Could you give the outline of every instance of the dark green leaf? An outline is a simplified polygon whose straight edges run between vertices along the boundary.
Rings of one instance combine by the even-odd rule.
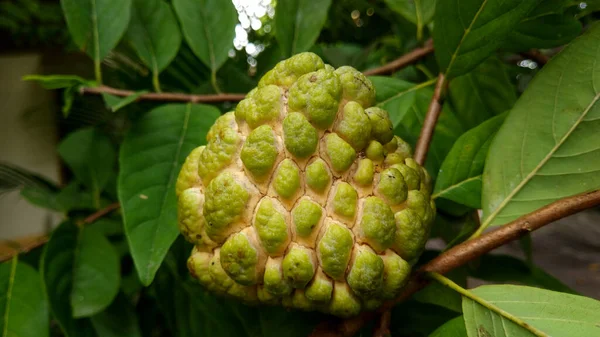
[[[110,306],[105,310],[91,317],[91,321],[96,332],[99,337],[136,337],[141,336],[135,309],[123,294],[119,294]]]
[[[60,89],[67,88],[80,85],[87,85],[92,86],[94,83],[91,81],[86,80],[78,76],[72,75],[47,75],[49,76],[41,75],[27,75],[23,77],[23,80],[28,81],[35,81],[41,84],[44,88],[52,90],[53,89]]]
[[[488,254],[481,257],[476,266],[472,264],[469,272],[470,276],[491,282],[504,283],[512,282],[524,285],[540,287],[545,289],[574,294],[578,293],[566,285],[540,268],[529,264],[514,257],[503,255]]]
[[[91,325],[90,320],[86,318],[78,319],[73,318],[70,303],[73,281],[73,268],[75,256],[75,250],[77,243],[77,237],[79,233],[77,226],[69,222],[64,222],[54,231],[48,243],[46,244],[41,263],[41,275],[52,313],[64,333],[68,337],[94,337],[93,329]]]
[[[417,26],[418,38],[419,40],[422,36],[422,32],[423,26],[427,25],[432,20],[435,10],[435,0],[385,0],[385,3],[394,11],[403,16],[403,17]]]
[[[85,128],[74,132],[68,135],[58,146],[58,151],[61,157],[73,172],[78,181],[79,181],[91,189],[97,207],[100,207],[99,197],[107,183],[111,173],[115,166],[116,156],[117,155],[109,137],[97,129],[89,128]]]
[[[321,47],[325,61],[335,67],[346,66],[344,65],[351,66],[357,69],[363,69],[369,53],[372,52],[372,48],[364,48],[358,44],[340,43],[334,45],[325,45]]]
[[[600,147],[597,138],[600,121],[600,111],[598,101],[600,97],[600,73],[594,68],[600,57],[600,51],[597,47],[600,40],[600,25],[595,25],[553,58],[534,78],[509,114],[491,144],[483,175],[483,217],[482,230],[491,225],[501,225],[559,199],[576,194],[600,188]]]
[[[547,49],[560,46],[567,43],[579,35],[582,28],[581,23],[577,20],[573,14],[553,14],[527,19],[521,22],[515,30],[510,33],[504,44],[504,48],[514,51],[526,51],[533,48]]]
[[[470,72],[452,80],[449,86],[449,100],[457,115],[463,125],[466,129],[470,129],[478,125],[492,117],[500,114],[512,108],[517,99],[516,93],[516,89],[511,82],[504,66],[497,57],[491,57],[483,62]]]
[[[399,336],[424,337],[430,334],[438,327],[448,321],[460,315],[459,313],[436,305],[422,303],[410,300],[395,306],[392,310],[392,316],[390,330],[392,336]]]
[[[504,121],[506,114],[502,114],[491,119],[461,135],[457,140],[442,164],[436,181],[432,198],[445,198],[464,205],[477,209],[481,208],[481,177],[489,147],[493,137]]]
[[[301,52],[308,51],[316,41],[326,21],[329,8],[331,4],[331,0],[323,0],[319,1],[307,0],[289,0],[278,2],[276,7],[275,24],[275,34],[285,58]]]
[[[434,331],[429,337],[462,337],[467,336],[467,333],[463,316],[459,316],[447,322]]]
[[[158,75],[173,59],[176,55],[181,43],[181,35],[178,24],[169,4],[162,0],[132,0],[132,10],[131,21],[127,30],[126,37],[132,44],[141,60],[152,70],[156,90],[159,90],[158,79]]]
[[[27,264],[19,262],[17,256],[8,261],[0,264],[0,329],[3,337],[13,336],[18,337],[43,337],[48,336],[49,317],[48,308],[48,304],[46,300],[40,278],[37,271]]]
[[[67,24],[72,37],[75,43],[92,58],[97,61],[102,60],[112,48],[114,48],[123,35],[126,29],[130,19],[131,0],[61,0],[61,3]]]
[[[126,137],[121,148],[120,157],[121,168],[118,185],[119,198],[124,215],[125,227],[133,259],[141,281],[146,285],[150,284],[168,249],[179,233],[177,226],[177,209],[175,193],[175,181],[181,166],[187,155],[196,147],[204,143],[207,131],[219,115],[219,111],[213,107],[205,105],[195,105],[171,104],[159,107],[151,111],[135,124]]]
[[[416,293],[413,298],[418,301],[422,303],[427,303],[432,304],[443,307],[450,310],[458,312],[462,312],[461,305],[461,296],[456,292],[438,283],[434,282],[425,287],[424,289]]]
[[[201,61],[215,72],[223,65],[227,59],[229,50],[233,48],[233,39],[235,35],[235,26],[237,23],[237,13],[231,1],[213,0],[173,0],[174,9],[179,19],[185,39],[195,54],[199,57]]]
[[[21,195],[31,203],[37,206],[67,213],[72,210],[79,209],[94,209],[95,205],[94,200],[89,192],[81,188],[80,183],[73,181],[61,190],[48,190],[26,186],[21,190]],[[100,203],[101,205],[106,201],[101,199]]]
[[[100,312],[106,308],[113,300],[118,292],[120,281],[119,259],[117,254],[110,242],[98,231],[92,226],[85,226],[80,229],[77,237],[77,241],[74,254],[73,269],[72,275],[73,279],[72,291],[70,296],[73,315],[75,318],[91,316]]]
[[[436,2],[433,37],[436,48],[436,58],[441,69],[450,78],[465,74],[474,68],[481,62],[489,57],[494,51],[500,47],[509,34],[514,30],[517,25],[541,0],[534,0],[525,1],[519,0],[448,0]]]
[[[105,93],[101,94],[108,109],[110,109],[113,113],[124,107],[134,102],[142,95],[149,91],[144,90],[136,92],[131,95],[124,97],[120,97],[112,95]]]
[[[493,285],[489,286],[482,286],[470,291],[478,297],[478,302],[463,296],[463,308],[465,324],[469,335],[502,337],[515,336],[565,336],[594,337],[600,335],[600,301],[589,298],[530,287],[506,285]],[[513,315],[527,324],[518,325],[509,317],[505,313]],[[497,307],[502,311],[497,311],[484,307],[481,303],[488,303]]]

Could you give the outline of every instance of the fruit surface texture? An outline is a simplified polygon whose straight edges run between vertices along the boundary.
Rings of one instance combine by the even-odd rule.
[[[258,84],[234,110],[221,116],[208,132],[206,145],[197,148],[189,154],[180,172],[176,186],[179,228],[185,238],[195,246],[188,261],[190,273],[210,291],[254,304],[264,303],[306,310],[316,310],[342,317],[350,317],[364,310],[371,310],[399,294],[424,247],[435,215],[435,207],[431,197],[431,178],[425,170],[413,160],[410,146],[393,133],[393,127],[387,112],[375,106],[375,90],[369,79],[353,68],[345,66],[335,69],[311,53],[301,53],[279,63],[260,80]]]

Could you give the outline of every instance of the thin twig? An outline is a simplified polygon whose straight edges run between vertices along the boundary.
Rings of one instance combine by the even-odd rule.
[[[515,240],[552,222],[587,209],[600,205],[600,190],[585,193],[562,199],[521,217],[499,228],[474,239],[464,242],[448,250],[426,264],[413,274],[402,292],[396,299],[386,302],[378,311],[383,312],[389,310],[398,303],[407,299],[415,293],[423,288],[429,283],[429,279],[423,276],[427,273],[435,273],[444,274],[469,262],[507,243]],[[311,336],[344,337],[353,336],[367,322],[375,317],[375,312],[366,312],[356,317],[341,321],[336,324],[332,322],[324,322],[317,327]]]
[[[49,239],[49,235],[42,235],[32,239],[31,241],[27,240],[24,244],[19,243],[20,240],[15,241],[18,245],[11,245],[15,247],[8,252],[0,257],[0,262],[3,262],[9,260],[16,255],[28,252],[47,243]],[[102,217],[119,208],[120,208],[120,204],[117,201],[101,209],[85,218],[81,223],[84,224],[90,224]],[[11,246],[10,242],[5,246]]]
[[[246,94],[222,94],[200,95],[177,93],[165,93],[147,93],[139,95],[136,100],[164,101],[173,102],[207,103],[213,103],[231,101],[231,102],[240,101],[245,98]],[[93,94],[100,95],[104,93],[121,97],[128,97],[136,94],[135,91],[120,89],[102,85],[97,87],[80,87],[80,94]]]
[[[432,39],[428,39],[425,43],[423,47],[417,48],[386,64],[380,67],[375,68],[364,71],[364,74],[367,76],[377,75],[390,73],[394,71],[398,70],[411,64],[416,62],[434,51],[433,43]]]
[[[547,63],[549,62],[550,57],[535,49],[532,49],[532,50],[520,53],[521,56],[525,58],[530,59],[534,61],[541,67]]]
[[[437,121],[441,112],[443,92],[446,85],[446,79],[444,74],[440,72],[435,88],[424,122],[419,138],[415,147],[415,153],[414,157],[415,161],[421,165],[425,162],[426,158]]]
[[[378,324],[373,334],[373,337],[390,337],[391,335],[390,329],[391,315],[391,310],[386,310],[381,313]]]

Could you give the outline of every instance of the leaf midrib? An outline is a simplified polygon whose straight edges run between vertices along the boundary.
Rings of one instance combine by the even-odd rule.
[[[455,189],[468,182],[482,178],[482,174],[480,174],[463,180],[458,183],[455,183],[436,193],[435,193],[431,196],[433,200],[439,197],[444,197],[443,193],[444,194]]]
[[[573,125],[540,162],[506,197],[499,205],[494,212],[489,215],[481,225],[482,230],[488,227],[495,218],[500,212],[525,185],[529,182],[563,144],[580,124],[591,109],[600,98],[600,93],[596,93],[593,99]]]

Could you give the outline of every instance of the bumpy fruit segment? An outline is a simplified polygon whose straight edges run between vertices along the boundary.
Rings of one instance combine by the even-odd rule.
[[[374,87],[364,75],[350,67],[332,68],[313,53],[301,53],[276,65],[233,111],[221,116],[207,134],[207,146],[199,147],[190,153],[183,166],[176,185],[179,227],[184,237],[195,245],[188,262],[189,271],[200,283],[213,292],[238,298],[245,302],[287,306],[304,310],[317,310],[343,317],[354,316],[362,310],[371,310],[400,292],[425,244],[436,212],[431,197],[431,177],[412,158],[410,146],[394,134],[388,112],[373,105],[375,101]]]

